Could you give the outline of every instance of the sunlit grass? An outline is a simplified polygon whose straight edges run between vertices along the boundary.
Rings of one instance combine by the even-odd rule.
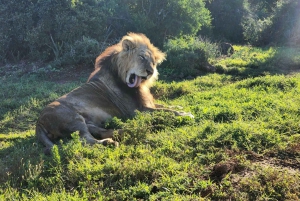
[[[123,127],[125,134],[118,148],[99,145],[91,146],[83,144],[78,137],[78,133],[74,133],[72,139],[57,142],[51,157],[44,155],[42,145],[36,141],[34,134],[35,122],[42,108],[47,104],[83,82],[68,82],[64,84],[48,81],[34,75],[20,78],[8,78],[0,80],[3,89],[0,101],[0,200],[197,200],[201,199],[214,200],[278,200],[282,199],[295,200],[300,198],[299,170],[300,136],[299,111],[300,99],[300,74],[276,75],[269,69],[270,73],[256,77],[256,72],[247,77],[216,73],[204,75],[191,80],[172,82],[159,81],[152,90],[159,103],[169,105],[181,105],[185,111],[193,113],[194,119],[179,117],[163,112],[151,113],[138,113],[135,118],[126,120],[114,119],[105,125],[111,128]],[[266,50],[239,46],[234,46],[237,55],[215,61],[227,66],[232,64],[240,59],[247,62],[246,67],[256,58],[259,65],[270,64],[273,53],[277,54],[280,49],[270,48]],[[216,165],[225,163],[229,169],[218,175]],[[291,56],[293,63],[298,62],[297,56]],[[298,52],[294,50],[290,53],[294,55]]]
[[[246,76],[267,74],[270,73],[288,73],[292,71],[299,70],[300,60],[300,48],[276,47],[260,48],[256,47],[240,46],[234,45],[234,49],[235,51],[233,55],[229,57],[221,57],[212,61],[212,64],[216,66],[217,72]]]
[[[218,61],[217,60],[217,64],[222,64],[227,66],[228,67],[249,67],[252,65],[264,64],[274,57],[277,51],[276,48],[271,47],[269,48],[265,48],[265,49],[253,47],[241,46],[233,45],[235,51],[233,55],[230,57],[225,58],[227,59],[222,59]]]

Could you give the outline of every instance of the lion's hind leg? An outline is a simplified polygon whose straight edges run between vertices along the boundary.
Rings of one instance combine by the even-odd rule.
[[[113,136],[113,129],[106,129],[93,125],[95,124],[87,123],[87,126],[90,133],[95,137],[101,139],[112,138]]]
[[[115,137],[117,136],[114,136],[114,129],[106,129],[93,125],[95,124],[87,123],[87,126],[90,133],[96,138],[104,140],[107,139],[111,139]],[[117,130],[117,132],[119,136],[118,136],[116,137],[120,137],[121,134],[122,136],[122,130]]]
[[[100,140],[97,139],[91,134],[93,130],[91,129],[92,130],[88,129],[91,127],[90,124],[86,124],[84,119],[82,116],[82,119],[80,118],[82,121],[78,121],[76,124],[77,130],[75,127],[75,131],[78,130],[79,132],[80,137],[86,141],[86,143],[91,145],[96,144],[100,144],[107,145],[112,144],[116,146],[118,146],[118,143],[113,140],[111,135],[108,133],[107,137],[104,140],[103,138]]]
[[[48,135],[47,131],[43,128],[44,127],[38,124],[36,127],[36,135],[38,140],[45,145],[46,149],[45,147],[44,153],[47,155],[50,155],[51,154],[51,150],[54,144],[53,143],[49,138]]]
[[[86,143],[91,145],[96,144],[100,144],[107,145],[112,144],[116,146],[118,146],[118,143],[116,142],[111,138],[106,138],[101,140],[97,140],[93,135],[92,136],[90,132],[83,131],[79,131],[80,137],[86,141]]]

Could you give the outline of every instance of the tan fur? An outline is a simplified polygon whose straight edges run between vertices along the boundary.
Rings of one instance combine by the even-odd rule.
[[[68,137],[72,132],[79,131],[80,137],[84,139],[90,144],[100,143],[104,144],[111,143],[117,144],[111,139],[113,136],[113,130],[107,130],[102,128],[103,124],[106,120],[115,116],[121,118],[127,118],[135,115],[135,110],[146,111],[163,110],[172,112],[176,115],[193,116],[189,113],[179,112],[164,108],[156,108],[153,97],[149,89],[157,79],[158,75],[156,68],[165,58],[165,54],[151,44],[148,38],[144,34],[129,33],[117,44],[107,48],[96,60],[94,72],[90,76],[87,83],[77,88],[48,105],[41,113],[36,126],[36,137],[45,145],[48,150],[53,146],[53,140],[63,137]],[[130,78],[133,74],[139,77],[141,81],[140,85],[130,86]]]

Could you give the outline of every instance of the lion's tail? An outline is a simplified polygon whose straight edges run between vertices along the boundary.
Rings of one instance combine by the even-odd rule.
[[[36,127],[36,136],[39,141],[43,143],[46,147],[46,149],[51,149],[53,146],[54,145],[52,141],[48,138],[47,133],[47,132],[43,126],[39,124],[37,124]]]

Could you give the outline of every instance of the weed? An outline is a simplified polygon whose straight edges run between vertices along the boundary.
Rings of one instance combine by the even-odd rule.
[[[242,179],[241,184],[241,191],[246,193],[249,200],[267,199],[282,200],[290,200],[299,199],[299,175],[294,175],[286,170],[284,171],[279,170],[269,167],[265,167],[257,170],[258,173],[254,175],[249,178]]]

